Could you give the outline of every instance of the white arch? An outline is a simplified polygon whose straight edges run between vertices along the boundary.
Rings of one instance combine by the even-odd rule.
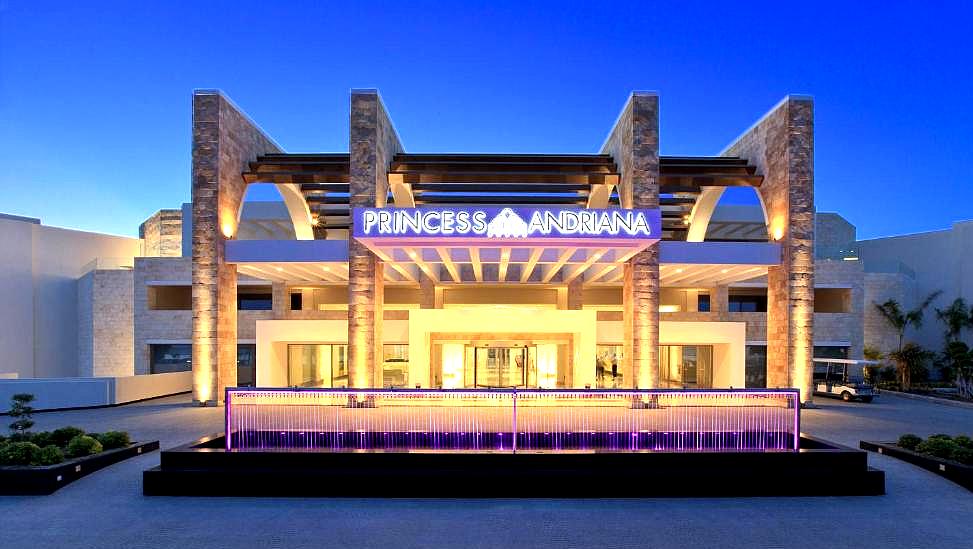
[[[724,192],[725,187],[703,186],[690,214],[687,242],[704,242],[710,221]],[[768,239],[773,238],[770,234],[770,224],[767,213],[766,205],[759,191],[754,187],[753,191],[757,198],[761,208],[765,226],[768,232]]]
[[[312,216],[306,200],[300,189],[300,184],[274,184],[286,207],[292,224],[296,240],[314,240]],[[241,220],[244,204],[246,200],[246,192],[245,190],[235,219],[238,227]]]

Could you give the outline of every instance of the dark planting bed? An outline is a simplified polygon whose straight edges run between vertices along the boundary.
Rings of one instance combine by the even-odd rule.
[[[159,440],[148,442],[136,442],[126,447],[108,450],[88,456],[66,460],[55,465],[45,466],[0,466],[0,495],[47,495],[72,482],[93,472],[123,460],[159,449]]]
[[[802,435],[799,451],[711,451],[697,452],[590,450],[506,451],[431,450],[395,451],[371,450],[319,451],[286,450],[226,451],[224,435],[213,435],[161,453],[161,465],[143,473],[143,493],[152,496],[311,496],[334,497],[654,497],[791,496],[855,496],[884,494],[884,472],[867,466],[867,453]],[[842,482],[826,482],[839,477]]]
[[[892,442],[880,442],[860,441],[860,448],[896,458],[918,466],[935,473],[973,491],[973,466],[967,465],[950,460],[936,457],[903,448]]]

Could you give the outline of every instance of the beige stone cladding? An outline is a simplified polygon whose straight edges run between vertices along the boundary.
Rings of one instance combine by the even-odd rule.
[[[814,252],[813,101],[807,97],[789,96],[724,151],[723,155],[745,157],[765,177],[758,191],[765,207],[772,237],[782,244],[782,260],[779,266],[770,267],[768,275],[768,353],[767,386],[788,386],[801,388],[803,399],[810,400],[812,371],[814,307]]]
[[[133,357],[133,271],[126,269],[91,270],[78,280],[78,334],[79,360],[78,375],[82,377],[129,376],[134,374]]]
[[[815,262],[815,285],[817,291],[836,289],[847,295],[843,298],[847,301],[845,308],[846,312],[822,312],[823,308],[819,307],[814,317],[814,337],[815,345],[826,345],[837,342],[850,342],[848,357],[852,359],[863,359],[864,338],[863,321],[865,297],[864,292],[864,281],[865,275],[860,261],[820,260]]]
[[[600,152],[612,155],[620,171],[618,192],[622,208],[657,208],[659,204],[659,96],[650,92],[635,92],[629,98]],[[659,252],[657,243],[628,260],[624,267],[623,296],[624,358],[631,364],[634,385],[643,388],[654,388],[658,386],[659,306],[660,301]]]
[[[222,398],[225,387],[236,383],[237,353],[237,266],[225,262],[225,241],[235,236],[246,185],[241,175],[251,161],[263,154],[281,152],[280,148],[228,99],[217,91],[200,89],[193,94],[192,171],[193,234],[192,249],[193,395],[196,402],[213,404]]]
[[[139,235],[143,245],[142,255],[148,257],[180,257],[182,253],[182,210],[176,209],[164,209],[157,212],[147,219],[139,228]]]
[[[190,343],[192,336],[192,310],[152,310],[149,306],[149,293],[150,285],[161,283],[190,286],[192,266],[190,258],[167,258],[136,258],[134,273],[134,354],[135,374],[140,375],[150,373],[149,356],[149,342],[168,342]]]

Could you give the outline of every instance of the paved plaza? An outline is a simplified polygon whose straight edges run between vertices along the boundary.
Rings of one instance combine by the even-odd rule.
[[[47,497],[0,497],[0,546],[5,548],[78,547],[393,547],[688,547],[754,547],[849,546],[968,547],[973,535],[973,494],[931,473],[884,456],[869,455],[871,465],[886,470],[888,495],[879,497],[830,498],[668,499],[622,500],[438,500],[179,498],[146,498],[141,495],[141,471],[159,464],[158,451],[115,465],[80,480]],[[973,434],[973,409],[946,406],[885,395],[870,405],[818,399],[819,408],[803,412],[803,431],[832,441],[857,446],[859,439],[890,440],[905,432],[927,435],[940,432]],[[164,449],[222,429],[222,408],[192,408],[186,395],[113,408],[36,414],[37,430],[72,424],[95,432],[114,428],[128,430],[138,440],[159,439]],[[604,482],[626,482],[606,471]],[[821,478],[821,482],[840,483],[840,478]]]

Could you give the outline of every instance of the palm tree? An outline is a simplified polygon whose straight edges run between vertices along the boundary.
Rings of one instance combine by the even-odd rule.
[[[908,311],[904,311],[899,303],[894,299],[890,299],[883,303],[875,305],[877,309],[891,327],[896,330],[898,337],[898,344],[897,351],[902,351],[904,340],[905,331],[910,325],[918,329],[922,325],[925,309],[943,292],[937,291],[930,294],[915,308]]]
[[[945,336],[946,342],[949,343],[957,340],[963,329],[973,325],[973,311],[969,310],[964,299],[961,297],[956,299],[945,309],[936,309],[937,318],[944,323],[946,327]]]
[[[911,386],[911,373],[928,358],[927,352],[917,345],[910,344],[907,349],[903,347],[905,333],[909,325],[917,329],[922,325],[925,310],[942,292],[937,291],[930,294],[915,308],[905,312],[895,299],[890,299],[883,303],[874,305],[891,327],[896,330],[898,338],[898,346],[896,351],[888,355],[896,365],[899,372],[899,379],[903,390],[908,390]]]

